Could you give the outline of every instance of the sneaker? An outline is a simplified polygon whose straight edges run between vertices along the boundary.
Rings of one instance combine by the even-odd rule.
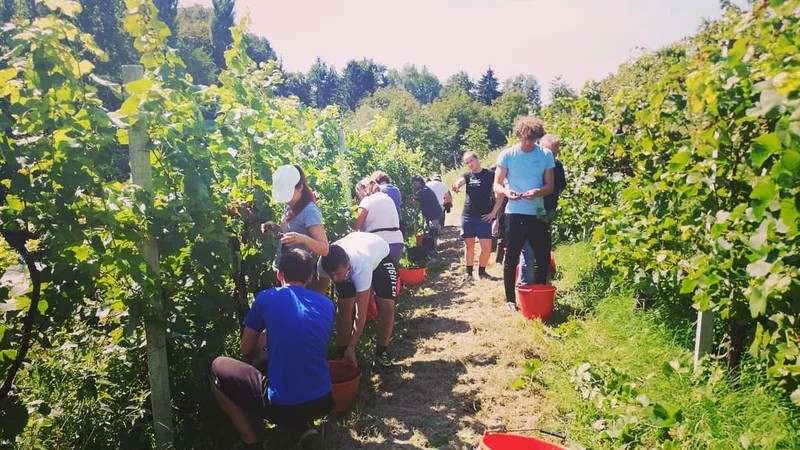
[[[384,352],[384,353],[376,358],[375,363],[378,367],[384,368],[384,369],[393,367],[394,363],[394,362],[387,352]]]
[[[487,273],[484,273],[480,274],[479,272],[479,278],[482,279],[490,281],[498,281],[501,279],[497,277],[495,277]]]
[[[468,283],[473,281],[473,277],[472,274],[468,273],[465,273],[462,277],[462,282],[464,283]]]
[[[322,450],[322,439],[317,430],[313,428],[310,428],[301,435],[299,445],[305,450]]]
[[[515,302],[506,302],[506,306],[508,310],[516,312],[517,310],[517,306]]]

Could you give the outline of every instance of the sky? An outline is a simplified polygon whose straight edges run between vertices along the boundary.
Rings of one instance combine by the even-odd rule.
[[[642,48],[654,50],[694,34],[704,18],[718,18],[721,14],[718,0],[406,0],[397,1],[364,0],[236,0],[237,21],[249,10],[252,32],[267,38],[289,71],[307,71],[317,57],[341,70],[350,59],[370,58],[391,68],[400,69],[407,63],[428,67],[443,82],[458,70],[466,70],[475,80],[490,67],[501,81],[521,73],[534,75],[544,87],[558,74],[578,90],[589,78],[598,80],[614,72],[620,64],[639,54]],[[211,6],[211,0],[180,0],[180,6],[196,4]]]

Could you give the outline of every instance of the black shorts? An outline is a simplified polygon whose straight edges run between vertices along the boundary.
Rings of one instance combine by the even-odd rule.
[[[389,300],[396,300],[396,289],[398,274],[396,267],[390,256],[386,256],[372,273],[372,289],[375,293],[376,297]],[[354,298],[356,295],[356,288],[354,284],[351,280],[347,280],[340,283],[335,284],[336,291],[339,298]]]
[[[268,379],[258,369],[244,362],[228,357],[218,357],[211,364],[210,374],[211,382],[231,400],[250,414],[257,416],[282,427],[304,430],[307,423],[327,414],[334,408],[334,402],[331,393],[312,401],[296,405],[280,405],[270,404],[266,398],[266,391],[268,384]]]

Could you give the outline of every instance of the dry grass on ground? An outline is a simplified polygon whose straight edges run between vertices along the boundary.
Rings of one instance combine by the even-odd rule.
[[[541,323],[522,319],[521,314],[509,312],[504,306],[502,281],[477,281],[465,285],[460,282],[462,244],[455,227],[447,226],[440,246],[441,262],[428,270],[432,273],[424,285],[408,290],[398,303],[398,320],[390,349],[398,364],[394,370],[383,372],[368,369],[363,378],[359,401],[354,409],[345,415],[330,417],[324,428],[327,449],[421,449],[428,448],[461,449],[474,448],[485,430],[502,426],[512,429],[537,427],[546,404],[538,393],[529,389],[517,390],[510,385],[521,375],[523,362],[541,356],[543,340],[550,339]],[[502,276],[502,267],[492,266],[488,271],[498,277]]]

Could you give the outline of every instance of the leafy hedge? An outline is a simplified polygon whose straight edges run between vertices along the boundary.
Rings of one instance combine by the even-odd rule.
[[[795,403],[800,404],[800,335],[800,268],[798,225],[800,205],[800,57],[800,0],[775,0],[756,4],[748,13],[733,8],[719,21],[706,24],[697,36],[622,66],[618,74],[601,83],[587,85],[570,116],[549,117],[566,142],[565,165],[571,177],[558,232],[569,237],[590,231],[601,262],[615,272],[618,282],[632,282],[643,297],[689,309],[717,311],[718,343],[725,346],[729,367],[736,369],[746,348],[777,384],[787,389]]]
[[[166,46],[168,31],[149,0],[128,0],[124,24],[141,56],[145,77],[124,87],[128,95],[118,111],[108,112],[97,94],[105,89],[121,96],[121,87],[93,75],[87,54],[103,59],[103,52],[73,22],[81,6],[75,1],[46,0],[50,13],[29,23],[7,25],[0,41],[0,198],[0,259],[3,265],[0,371],[4,376],[20,361],[29,343],[31,349],[0,413],[0,445],[14,446],[15,436],[25,432],[18,445],[66,448],[138,448],[150,445],[151,431],[143,342],[143,317],[156,317],[167,324],[171,382],[178,448],[214,448],[222,432],[220,413],[209,396],[205,371],[211,359],[232,346],[251,295],[276,281],[270,263],[276,240],[259,232],[259,224],[279,216],[278,206],[269,200],[271,175],[277,165],[301,164],[318,196],[330,238],[344,235],[353,216],[347,200],[351,182],[379,167],[401,182],[422,170],[422,154],[407,148],[384,121],[347,133],[345,152],[339,150],[338,139],[341,117],[335,108],[316,110],[273,95],[281,76],[274,63],[257,67],[247,55],[240,28],[232,29],[234,44],[226,54],[227,69],[219,75],[219,84],[203,88],[194,85],[176,51]],[[125,156],[129,130],[144,125],[151,141],[152,195],[127,181]],[[148,266],[138,247],[148,233],[158,241],[160,274]]]

